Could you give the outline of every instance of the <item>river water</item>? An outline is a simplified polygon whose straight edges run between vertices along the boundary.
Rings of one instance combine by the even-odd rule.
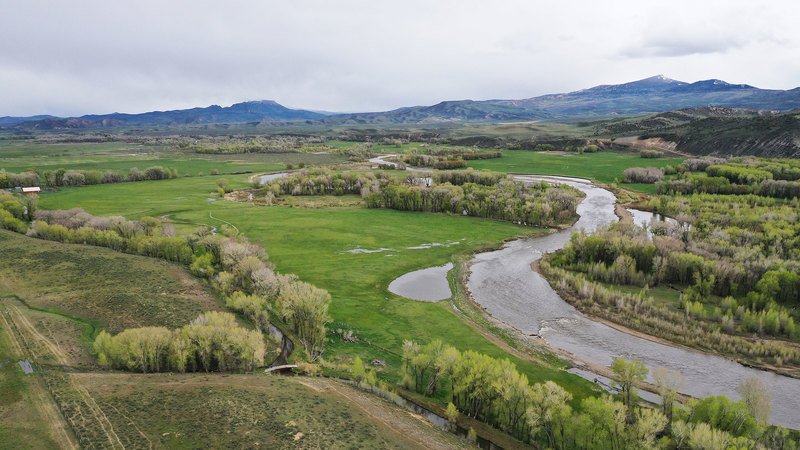
[[[278,173],[266,174],[259,176],[259,183],[260,185],[264,185],[274,180],[281,178],[287,177],[289,174],[286,172],[280,172]]]
[[[454,267],[452,263],[444,264],[446,265],[427,268],[407,273],[393,280],[388,287],[389,291],[398,295],[415,300],[435,302],[447,299],[452,295],[447,277],[447,273]]]
[[[663,367],[680,372],[686,380],[682,393],[697,397],[725,395],[738,400],[737,386],[748,377],[759,377],[769,388],[773,396],[771,422],[799,429],[800,425],[800,380],[746,367],[727,359],[713,355],[669,346],[621,332],[603,324],[590,320],[561,298],[541,275],[531,270],[531,265],[545,254],[562,248],[568,241],[572,232],[582,229],[588,233],[617,221],[614,211],[615,197],[611,192],[593,185],[586,180],[550,177],[516,176],[520,181],[556,181],[573,186],[587,195],[577,209],[580,218],[573,228],[542,237],[517,240],[508,243],[500,250],[478,254],[473,258],[468,286],[475,300],[496,318],[529,335],[539,335],[552,346],[568,351],[582,361],[609,366],[614,357],[637,358],[651,369]]]

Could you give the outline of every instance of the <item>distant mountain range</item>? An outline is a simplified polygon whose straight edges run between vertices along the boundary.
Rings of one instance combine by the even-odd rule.
[[[707,80],[690,83],[670,79],[660,75],[641,80],[617,85],[605,85],[563,94],[551,94],[521,100],[447,101],[435,105],[404,108],[386,112],[336,115],[323,119],[326,124],[430,123],[446,121],[506,121],[555,120],[639,115],[681,109],[714,106],[763,110],[790,110],[800,108],[800,88],[789,90],[766,90],[743,84],[731,84],[721,80]]]
[[[0,126],[27,129],[91,128],[98,127],[208,124],[216,123],[289,122],[301,121],[327,125],[386,124],[432,124],[446,122],[507,122],[541,120],[567,120],[639,115],[676,110],[684,108],[721,107],[784,111],[800,109],[800,88],[788,90],[766,90],[743,84],[732,84],[716,79],[687,83],[659,75],[641,80],[617,85],[605,85],[563,94],[551,94],[520,100],[446,101],[430,106],[405,107],[390,111],[346,114],[332,114],[287,108],[273,101],[255,101],[240,103],[227,107],[214,106],[172,111],[159,111],[136,114],[117,113],[66,118],[44,116],[0,118]]]
[[[167,111],[156,111],[137,114],[114,113],[101,115],[86,115],[78,117],[62,118],[50,116],[16,117],[0,117],[0,126],[11,126],[28,129],[94,128],[122,126],[184,125],[191,124],[238,123],[270,121],[291,121],[320,119],[326,117],[325,113],[288,108],[270,100],[237,103],[227,107],[215,105],[206,107]]]

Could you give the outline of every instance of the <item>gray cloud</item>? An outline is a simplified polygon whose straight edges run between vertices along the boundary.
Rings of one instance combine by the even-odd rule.
[[[579,89],[602,83],[619,83],[659,73],[689,81],[713,77],[777,88],[795,87],[800,75],[800,39],[795,27],[799,14],[793,0],[778,0],[753,6],[745,0],[703,2],[678,0],[661,7],[638,1],[542,1],[416,0],[380,2],[362,0],[228,1],[169,1],[143,0],[126,4],[88,0],[77,2],[7,1],[0,3],[0,116],[45,113],[64,115],[179,108],[254,99],[273,99],[289,106],[338,111],[370,111],[454,99],[517,98]]]
[[[634,58],[657,57],[679,57],[683,56],[722,53],[726,52],[730,50],[739,48],[744,44],[741,40],[734,38],[730,39],[722,38],[694,38],[682,36],[668,36],[657,39],[652,39],[641,45],[629,48],[624,51],[622,55]]]

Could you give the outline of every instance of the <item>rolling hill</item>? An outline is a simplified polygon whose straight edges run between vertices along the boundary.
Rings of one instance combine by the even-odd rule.
[[[651,145],[697,155],[712,154],[730,156],[751,155],[769,157],[800,157],[800,111],[777,112],[712,107],[687,109],[652,115],[644,117],[594,122],[594,133],[599,136],[615,137],[617,143],[641,147]]]

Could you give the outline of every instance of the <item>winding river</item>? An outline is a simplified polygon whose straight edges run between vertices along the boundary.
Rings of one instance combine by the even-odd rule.
[[[580,190],[587,195],[577,208],[580,218],[572,228],[541,237],[516,240],[508,243],[502,249],[475,255],[467,285],[474,299],[494,317],[526,334],[540,336],[551,346],[567,351],[579,360],[596,365],[609,366],[614,358],[619,356],[641,360],[649,368],[665,367],[681,373],[686,381],[682,393],[696,397],[722,394],[738,400],[736,389],[742,381],[750,377],[758,377],[769,387],[773,396],[771,422],[800,430],[800,380],[740,365],[734,361],[710,354],[666,345],[622,332],[586,317],[561,298],[543,277],[531,269],[531,265],[547,253],[562,249],[574,231],[583,230],[588,233],[617,221],[614,211],[616,198],[612,192],[593,185],[589,180],[552,176],[516,175],[517,180],[525,182],[547,181],[567,184]],[[633,210],[634,221],[641,224],[652,220],[652,214]],[[393,155],[383,155],[369,160],[374,164],[398,165],[384,159]],[[595,375],[584,370],[577,370],[581,376],[592,379]]]
[[[568,241],[573,231],[583,229],[588,233],[618,220],[613,211],[616,199],[613,193],[593,185],[586,180],[558,177],[516,176],[518,180],[527,182],[554,181],[573,186],[587,195],[577,209],[580,218],[572,228],[542,237],[516,240],[507,244],[500,250],[478,254],[473,258],[468,286],[475,300],[496,318],[526,334],[540,336],[551,346],[570,352],[579,360],[608,367],[614,357],[637,358],[650,368],[663,367],[680,372],[686,380],[682,393],[697,397],[713,395],[725,395],[735,399],[739,398],[735,388],[745,379],[754,376],[760,378],[770,389],[773,397],[771,422],[799,429],[800,425],[800,380],[743,366],[731,360],[705,353],[669,346],[628,334],[587,318],[561,298],[541,275],[531,270],[531,264],[537,261],[546,253],[561,249]]]

